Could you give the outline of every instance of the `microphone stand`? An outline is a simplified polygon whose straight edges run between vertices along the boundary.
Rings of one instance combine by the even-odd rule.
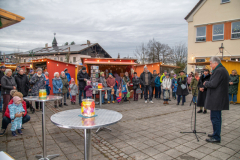
[[[197,89],[196,89],[194,94],[193,95],[190,105],[190,107],[192,103],[194,103],[195,108],[194,106],[195,110],[194,108],[195,112],[194,125],[194,130],[191,132],[179,132],[182,133],[191,133],[195,134],[197,140],[199,143],[199,139],[200,137],[196,134],[198,133],[202,134],[206,134],[206,132],[197,132],[196,129],[196,104],[197,106],[196,102],[193,102],[193,99],[194,95],[196,95]]]

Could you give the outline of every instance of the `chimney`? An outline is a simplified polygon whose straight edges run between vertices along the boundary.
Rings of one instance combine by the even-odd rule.
[[[88,41],[87,39],[87,45],[89,46],[91,44],[89,39]]]
[[[48,43],[46,43],[45,46],[45,48],[48,48]]]

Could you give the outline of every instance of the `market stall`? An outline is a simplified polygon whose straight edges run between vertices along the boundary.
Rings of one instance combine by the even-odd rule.
[[[49,79],[50,87],[52,88],[52,80],[54,77],[54,73],[57,72],[61,73],[66,68],[68,69],[68,73],[70,74],[72,78],[75,78],[75,82],[77,83],[77,75],[78,71],[82,68],[82,66],[74,64],[64,62],[50,59],[44,58],[45,59],[34,60],[31,62],[23,63],[19,63],[19,67],[20,65],[25,71],[27,75],[30,69],[31,68],[35,70],[40,67],[41,68],[43,69],[43,72],[48,72],[49,74]],[[52,90],[51,90],[50,94],[53,95]]]

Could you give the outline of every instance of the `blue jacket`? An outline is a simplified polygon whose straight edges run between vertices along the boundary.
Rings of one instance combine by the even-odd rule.
[[[174,85],[173,92],[176,92],[177,90],[177,85],[178,87],[177,80],[178,79],[173,78],[172,81],[172,88]]]
[[[155,85],[156,87],[160,87],[161,86],[160,77],[158,75],[155,80]]]
[[[67,77],[69,83],[71,81],[71,77],[69,73],[65,73],[65,74]]]
[[[57,94],[62,93],[62,90],[63,86],[61,78],[54,78],[53,80],[52,78],[53,92],[53,93]],[[61,92],[59,92],[59,87],[61,90]]]
[[[10,118],[13,119],[17,118],[15,116],[16,113],[26,112],[25,111],[23,107],[22,104],[17,105],[13,103],[9,105],[8,106],[10,114]],[[22,118],[21,116],[20,118]]]

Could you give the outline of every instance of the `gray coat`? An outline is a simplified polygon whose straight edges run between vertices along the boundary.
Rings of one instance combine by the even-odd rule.
[[[13,90],[13,86],[15,86],[17,89],[17,85],[14,78],[12,77],[13,76],[9,77],[5,75],[4,75],[1,80],[1,94],[3,95],[5,94],[9,95],[11,90]]]
[[[32,88],[31,90],[32,96],[39,96],[39,90],[42,89],[46,89],[45,82],[45,78],[43,74],[39,77],[37,75],[37,73],[33,75],[30,81],[30,84],[34,86]]]
[[[99,83],[103,83],[102,84],[104,88],[107,87],[106,79],[105,78],[101,76],[99,79]]]
[[[223,110],[229,110],[229,97],[228,92],[229,82],[229,78],[228,71],[221,65],[217,67],[216,67],[209,81],[206,81],[205,85],[207,88],[207,93],[205,102],[205,106],[204,106],[206,109],[218,111]]]
[[[78,86],[75,84],[70,84],[70,86],[69,86],[71,90],[70,93],[73,97],[74,96],[78,94]]]

